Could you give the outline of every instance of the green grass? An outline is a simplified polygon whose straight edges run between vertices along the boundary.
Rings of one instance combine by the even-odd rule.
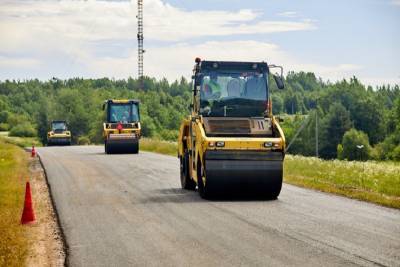
[[[0,266],[21,266],[25,265],[25,259],[28,249],[26,231],[26,227],[20,225],[20,220],[23,206],[26,178],[28,174],[28,161],[26,153],[20,148],[14,145],[6,143],[0,139]]]
[[[326,192],[333,193],[356,199],[367,201],[386,206],[396,208],[400,208],[400,162],[372,162],[374,161],[363,162],[331,160],[323,160],[310,157],[294,156],[288,155],[285,160],[284,167],[284,178],[285,182],[299,186],[310,188]]]
[[[140,149],[143,150],[156,153],[169,155],[173,156],[177,156],[177,142],[171,142],[158,140],[156,139],[142,138],[140,141]]]
[[[8,143],[16,145],[23,148],[26,147],[32,147],[33,144],[36,147],[42,146],[41,142],[35,137],[14,137],[8,136],[8,132],[0,132],[0,139]]]

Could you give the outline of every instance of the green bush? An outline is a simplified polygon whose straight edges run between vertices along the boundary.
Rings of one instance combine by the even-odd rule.
[[[25,123],[19,124],[11,128],[9,135],[11,136],[22,137],[35,137],[36,135],[36,131],[32,125],[30,123],[26,122]]]
[[[4,110],[0,112],[0,123],[4,123],[8,122],[9,114],[11,114],[7,111]]]
[[[0,131],[8,131],[9,129],[9,125],[6,123],[0,123]]]
[[[342,142],[343,150],[343,154],[342,154],[344,159],[353,160],[369,160],[371,153],[371,148],[368,137],[364,132],[357,130],[353,128],[346,132],[343,137]]]
[[[342,160],[344,159],[343,154],[343,148],[342,144],[338,144],[337,147],[337,155],[338,159]]]
[[[78,145],[89,145],[90,143],[90,139],[86,136],[80,136],[77,141]]]
[[[389,158],[396,161],[400,161],[400,145],[399,145],[390,153]]]

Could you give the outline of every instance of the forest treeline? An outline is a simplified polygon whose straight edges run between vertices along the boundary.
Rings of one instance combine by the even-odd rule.
[[[316,155],[316,125],[318,125],[318,154],[324,158],[355,159],[400,160],[400,90],[398,85],[394,86],[366,87],[355,77],[349,80],[343,80],[335,83],[327,82],[317,78],[313,73],[291,72],[285,77],[285,90],[278,90],[271,81],[271,93],[274,114],[279,115],[284,119],[283,126],[289,144],[297,131],[303,124],[303,129],[290,148],[289,153],[310,156]],[[166,79],[158,80],[146,77],[143,90],[139,90],[138,80],[130,78],[126,80],[103,79],[86,79],[78,78],[63,80],[54,78],[48,81],[30,80],[20,81],[0,81],[0,130],[7,131],[16,136],[37,136],[45,143],[50,121],[58,119],[67,120],[76,143],[102,143],[102,125],[105,115],[101,108],[105,99],[132,98],[141,100],[140,112],[144,136],[158,138],[165,140],[176,140],[181,120],[189,113],[189,105],[191,101],[191,83],[184,78],[170,84]]]

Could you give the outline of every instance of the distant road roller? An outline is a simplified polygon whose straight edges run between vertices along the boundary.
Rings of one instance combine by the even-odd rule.
[[[48,146],[57,145],[71,145],[71,133],[68,129],[67,126],[67,122],[64,120],[55,120],[51,122],[51,129],[47,134],[47,144]]]
[[[193,95],[191,107],[192,112],[181,124],[178,141],[178,156],[180,160],[180,172],[182,189],[195,190],[196,186],[201,197],[205,198],[214,197],[227,193],[236,195],[244,193],[268,199],[276,199],[280,193],[282,185],[283,165],[285,154],[285,136],[279,124],[279,119],[273,116],[269,87],[270,68],[276,68],[280,69],[280,74],[271,75],[274,79],[279,89],[283,89],[283,68],[275,65],[269,65],[264,62],[236,62],[202,61],[198,57],[194,68],[193,83]]]
[[[106,110],[106,122],[103,123],[103,135],[106,154],[123,153],[130,153],[137,154],[139,151],[139,140],[141,136],[141,129],[139,107],[139,100],[106,100],[103,106],[103,110]]]

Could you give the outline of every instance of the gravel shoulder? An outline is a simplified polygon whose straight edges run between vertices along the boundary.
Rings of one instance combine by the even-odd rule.
[[[28,226],[30,228],[28,232],[30,242],[30,246],[26,262],[26,266],[64,266],[65,260],[65,255],[62,237],[55,212],[54,212],[45,174],[38,157],[29,159],[29,172],[32,194],[34,209],[36,218],[36,222]]]

